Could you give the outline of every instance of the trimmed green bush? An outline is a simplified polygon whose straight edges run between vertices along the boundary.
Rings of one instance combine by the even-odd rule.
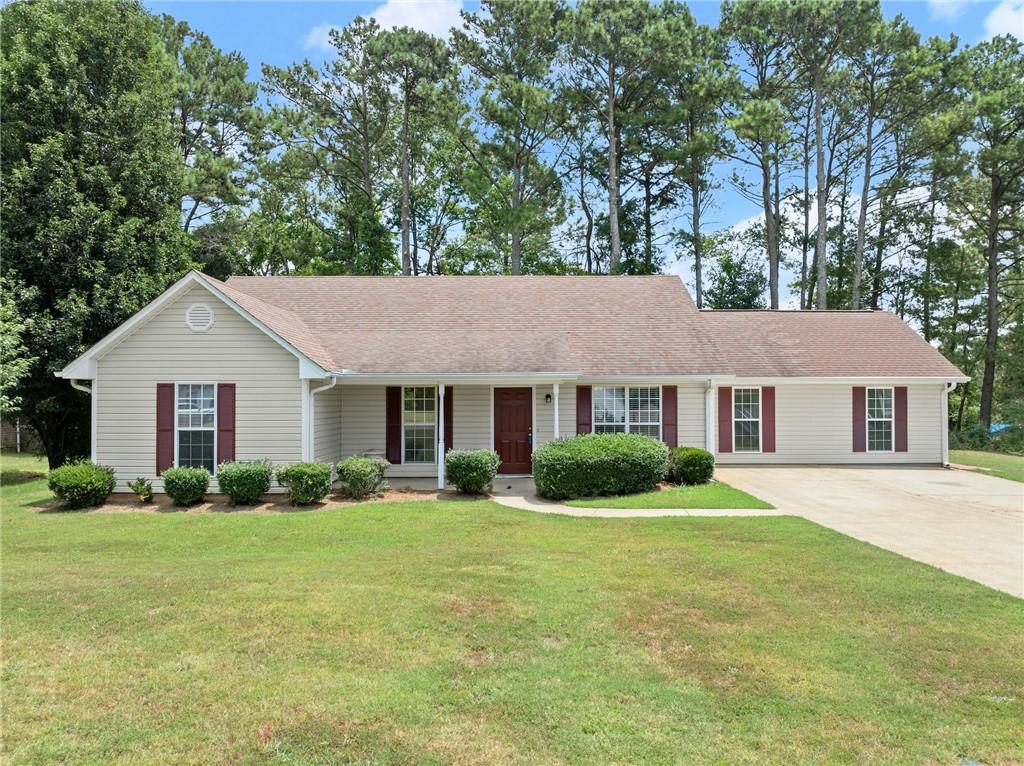
[[[128,483],[129,488],[136,494],[140,502],[147,503],[151,502],[153,499],[152,483],[144,477],[139,477],[135,480]]]
[[[217,467],[217,476],[220,490],[228,496],[232,505],[251,505],[259,502],[263,495],[269,491],[271,483],[272,473],[269,461],[232,461],[223,463]]]
[[[95,464],[88,460],[82,460],[68,463],[48,473],[48,488],[71,509],[102,505],[113,491],[116,484],[112,468]]]
[[[210,474],[205,468],[197,467],[178,467],[165,470],[162,474],[165,491],[176,506],[188,506],[202,501],[209,486]]]
[[[598,496],[634,494],[649,491],[655,488],[665,475],[668,459],[668,448],[664,443],[638,434],[588,434],[549,442],[533,452],[533,475],[538,492],[543,496],[556,500]]]
[[[447,482],[453,485],[461,492],[467,494],[480,494],[489,489],[496,475],[500,460],[499,454],[492,450],[453,450],[447,452],[445,456],[445,475]]]
[[[708,483],[713,478],[715,466],[714,456],[709,452],[701,448],[683,446],[672,450],[670,454],[666,478],[670,483],[691,485]]]
[[[331,492],[331,471],[330,466],[324,463],[308,462],[310,463],[297,463],[278,470],[276,475],[278,483],[287,489],[291,503],[295,505],[304,505],[319,502]]]
[[[352,456],[341,462],[338,466],[339,479],[345,484],[349,495],[354,499],[360,500],[379,493],[388,485],[384,479],[384,472],[388,463],[382,459],[357,456]]]

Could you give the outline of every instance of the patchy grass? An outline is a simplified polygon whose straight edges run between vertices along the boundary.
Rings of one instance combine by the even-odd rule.
[[[986,469],[982,472],[995,476],[1019,482],[1024,482],[1024,456],[1004,454],[992,452],[965,450],[950,450],[950,462]]]
[[[42,479],[2,486],[3,758],[4,763],[534,764],[807,763],[1020,763],[1024,758],[1019,722],[1024,718],[1024,601],[889,553],[796,518],[584,519],[516,511],[487,501],[372,504],[299,514],[36,513],[48,494]]]
[[[713,482],[704,485],[684,486],[667,486],[652,492],[624,496],[587,498],[567,501],[567,505],[578,507],[626,509],[659,508],[664,509],[720,509],[724,508],[745,509],[771,509],[775,506],[722,482]]]
[[[48,469],[46,459],[27,453],[3,452],[0,456],[0,486],[8,487],[14,485],[38,480],[45,477]]]

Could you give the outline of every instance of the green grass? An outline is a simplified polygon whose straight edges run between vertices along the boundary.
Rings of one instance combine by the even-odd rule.
[[[651,492],[625,496],[588,498],[566,501],[567,505],[578,507],[595,508],[633,509],[644,508],[677,509],[717,509],[724,508],[747,509],[772,509],[774,506],[720,481],[702,485],[670,487]]]
[[[1019,482],[1024,482],[1024,457],[992,452],[965,450],[950,450],[950,462],[988,469],[983,473]]]
[[[964,757],[990,764],[1024,761],[1020,722],[1024,717],[1024,602],[791,517],[735,518],[590,519],[528,513],[484,501],[379,504],[280,515],[165,513],[33,513],[48,494],[42,479],[8,483],[2,487],[3,763],[534,764],[959,763]]]

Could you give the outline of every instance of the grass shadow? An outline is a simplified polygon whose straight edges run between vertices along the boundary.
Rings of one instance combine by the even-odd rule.
[[[42,471],[29,471],[13,469],[0,471],[0,485],[7,486],[19,485],[40,479],[45,478],[46,473]]]

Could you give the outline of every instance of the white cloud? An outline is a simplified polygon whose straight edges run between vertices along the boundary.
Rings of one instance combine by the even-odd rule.
[[[930,16],[933,20],[941,19],[948,20],[955,19],[962,15],[970,4],[970,0],[928,0],[928,5]]]
[[[460,12],[463,7],[463,0],[388,0],[367,14],[375,19],[382,28],[389,28],[405,26],[420,30],[444,38],[448,38],[451,28],[461,26]],[[333,49],[329,36],[330,30],[341,26],[325,22],[314,27],[309,31],[304,42],[306,48],[329,52]]]
[[[1024,39],[1024,0],[1002,0],[988,15],[985,20],[985,33],[987,38],[1008,34],[1012,35],[1020,39]]]

